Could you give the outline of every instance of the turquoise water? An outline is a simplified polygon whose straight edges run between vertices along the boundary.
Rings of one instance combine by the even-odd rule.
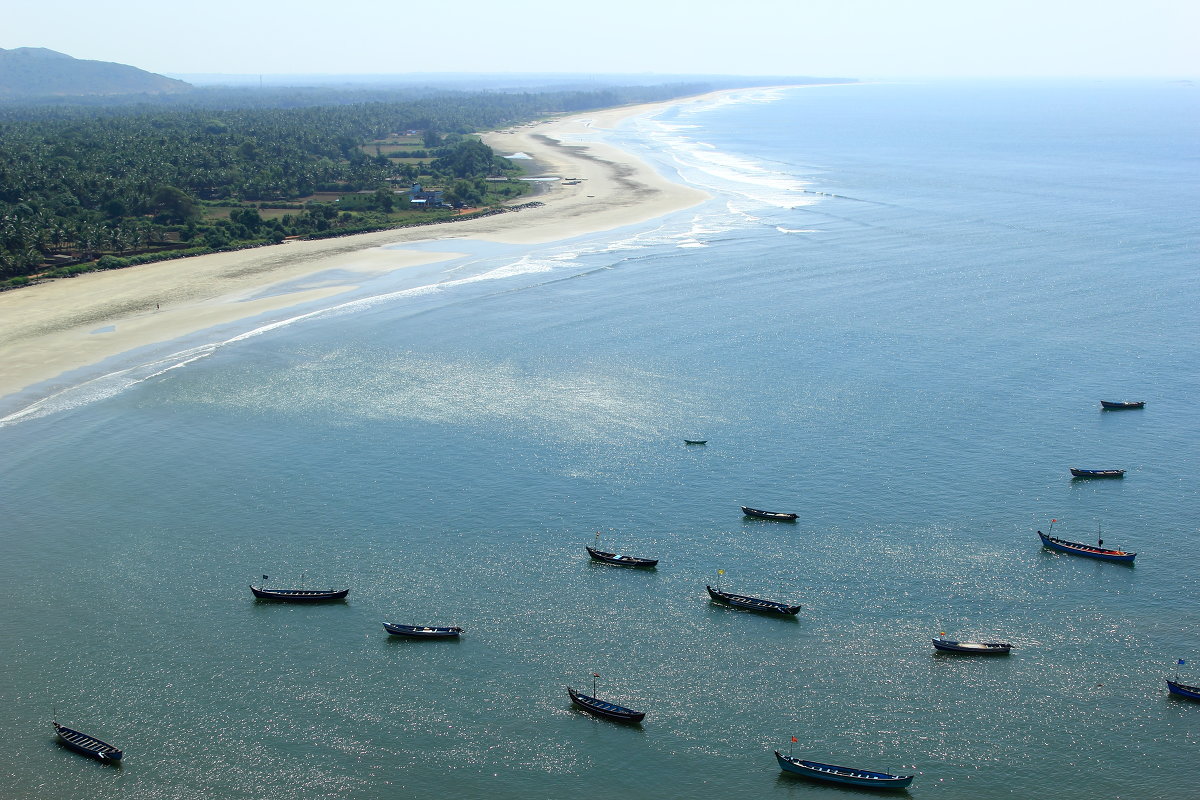
[[[917,775],[910,794],[949,797],[1186,797],[1200,780],[1200,705],[1167,698],[1163,679],[1176,671],[1200,684],[1200,612],[1196,609],[1197,475],[1197,89],[1184,84],[960,84],[827,87],[764,93],[631,122],[617,140],[715,195],[707,205],[643,226],[540,248],[482,246],[462,261],[376,280],[349,305],[297,320],[266,318],[106,365],[99,378],[23,414],[10,398],[0,433],[4,684],[0,712],[10,750],[0,769],[6,797],[601,798],[833,796],[850,792],[780,775],[772,749],[838,763]],[[348,603],[313,607],[255,604],[246,586],[266,572],[277,583],[352,587]],[[1043,551],[1034,532],[1057,518],[1054,534],[1138,551],[1136,567],[1106,564]],[[48,723],[57,717],[126,749],[126,765],[108,768],[59,749]],[[614,725],[572,711],[564,686],[587,687],[595,671],[601,696],[649,713],[641,728]],[[703,586],[720,580],[727,589],[804,605],[794,621],[711,605]],[[1011,657],[981,660],[933,654],[929,637],[1011,640]],[[662,559],[654,572],[590,564],[583,549],[599,530],[608,548]],[[464,625],[461,641],[401,641],[382,632],[381,621]],[[741,504],[801,514],[796,525],[744,520]],[[1128,469],[1123,481],[1071,481],[1067,467]],[[1099,399],[1146,399],[1144,411],[1100,412]]]

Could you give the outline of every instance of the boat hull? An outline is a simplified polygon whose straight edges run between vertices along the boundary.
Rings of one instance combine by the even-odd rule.
[[[903,776],[868,771],[794,758],[774,751],[780,767],[783,771],[821,781],[884,790],[906,789],[912,782],[914,776]]]
[[[119,763],[123,757],[123,752],[118,748],[95,738],[53,722],[52,724],[55,730],[59,742],[76,752],[104,762]]]
[[[1106,410],[1118,410],[1139,409],[1144,408],[1146,401],[1100,401],[1101,407]]]
[[[1044,547],[1058,551],[1096,559],[1122,563],[1133,564],[1136,553],[1114,550],[1109,550],[1079,543],[1071,542],[1048,536],[1041,532],[1037,531]]]
[[[591,547],[585,547],[593,560],[612,565],[645,568],[655,568],[659,560],[620,555],[598,550]]]
[[[794,616],[802,609],[800,605],[790,606],[779,602],[728,593],[709,586],[705,586],[712,600],[732,606],[758,612]]]
[[[939,639],[933,639],[932,643],[936,650],[943,652],[977,655],[1008,655],[1011,650],[1011,644],[994,642],[967,642]]]
[[[1103,470],[1092,470],[1086,469],[1070,468],[1071,475],[1075,478],[1083,478],[1087,479],[1096,478],[1123,478],[1126,471],[1121,469]]]
[[[1166,681],[1170,693],[1177,696],[1193,700],[1200,701],[1200,686],[1189,686],[1167,679]]]
[[[785,522],[796,522],[798,515],[794,513],[773,512],[743,506],[741,509],[744,515],[755,518],[762,519]]]
[[[312,590],[282,589],[271,589],[256,587],[251,584],[250,588],[256,599],[298,603],[306,603],[344,600],[348,595],[349,589],[324,591]]]
[[[638,723],[644,719],[646,712],[640,712],[579,693],[572,688],[568,686],[568,693],[573,703],[584,711],[603,718],[615,721],[631,723]]]
[[[463,628],[456,626],[420,626],[386,623],[382,625],[389,634],[418,638],[458,638],[461,633],[465,632]]]

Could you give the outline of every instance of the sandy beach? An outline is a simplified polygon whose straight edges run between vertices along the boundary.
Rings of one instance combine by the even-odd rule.
[[[670,105],[705,101],[711,94],[668,103],[631,106],[565,117],[485,134],[482,138],[501,155],[528,154],[541,174],[579,181],[551,183],[537,198],[544,206],[454,223],[393,230],[318,241],[293,241],[275,246],[182,259],[58,280],[0,294],[0,399],[38,387],[31,401],[71,385],[55,378],[144,346],[167,342],[219,325],[347,292],[357,285],[354,279],[458,257],[451,240],[472,239],[519,244],[540,244],[641,222],[702,203],[707,194],[664,178],[647,164],[602,141],[605,132],[629,117]],[[395,246],[418,241],[446,241],[446,253],[406,250]]]

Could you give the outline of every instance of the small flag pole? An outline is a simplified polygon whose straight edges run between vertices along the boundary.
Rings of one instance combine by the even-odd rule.
[[[791,740],[789,746],[789,758],[792,757],[794,745],[798,740],[793,734],[790,738]]]
[[[595,698],[597,697],[597,680],[599,676],[597,673],[593,673],[593,693],[592,697]]]
[[[1052,533],[1054,525],[1057,521],[1056,519],[1052,519],[1051,524],[1049,529],[1049,533]]]
[[[717,569],[718,579],[718,591],[722,590],[721,589],[721,578],[726,572],[722,569]]]

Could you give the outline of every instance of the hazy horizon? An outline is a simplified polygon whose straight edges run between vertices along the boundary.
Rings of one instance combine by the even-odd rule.
[[[876,0],[847,0],[834,6],[803,0],[745,0],[735,7],[709,0],[647,4],[630,0],[611,0],[602,6],[517,0],[499,4],[468,0],[453,5],[417,8],[351,0],[334,8],[308,0],[264,0],[251,6],[224,0],[207,2],[204,14],[180,19],[147,0],[124,0],[115,9],[74,0],[51,0],[7,9],[0,48],[44,47],[81,59],[117,62],[170,76],[357,76],[494,74],[498,75],[548,74],[589,76],[640,75],[816,76],[866,79],[961,78],[1186,78],[1200,76],[1200,59],[1192,40],[1200,25],[1200,4],[1178,0],[1149,0],[1136,7],[1110,0],[1013,0],[975,3],[935,0],[898,4]]]

